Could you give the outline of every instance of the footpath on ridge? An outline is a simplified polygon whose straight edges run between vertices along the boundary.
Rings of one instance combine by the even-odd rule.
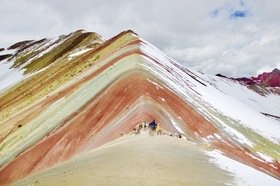
[[[148,131],[140,131],[140,134],[126,135],[83,155],[52,168],[46,170],[38,174],[32,175],[15,184],[18,185],[26,185],[30,184],[39,185],[94,185],[121,185],[223,185],[232,183],[232,178],[227,171],[220,169],[209,161],[209,157],[203,152],[202,147],[180,138],[163,135],[150,136]]]

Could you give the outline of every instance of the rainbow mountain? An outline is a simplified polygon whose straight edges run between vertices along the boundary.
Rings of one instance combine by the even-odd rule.
[[[209,158],[208,162],[227,170],[235,180],[234,185],[244,179],[232,164],[242,169],[251,171],[265,183],[280,184],[280,122],[279,118],[280,108],[280,102],[279,95],[272,92],[265,95],[260,94],[233,80],[203,73],[190,68],[184,67],[167,56],[161,51],[140,37],[131,30],[125,31],[106,41],[98,33],[78,31],[52,39],[30,40],[17,43],[6,49],[1,49],[0,58],[0,185],[9,185],[33,175],[46,171],[83,156],[115,140],[117,134],[129,135],[133,128],[144,121],[150,121],[154,119],[159,123],[161,128],[183,136],[186,142],[205,147],[205,152]]]

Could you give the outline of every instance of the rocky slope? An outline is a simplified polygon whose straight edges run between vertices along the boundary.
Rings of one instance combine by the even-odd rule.
[[[277,116],[280,112],[280,103],[278,95],[270,94],[264,97],[231,80],[200,73],[192,69],[181,66],[130,30],[121,33],[107,41],[103,41],[98,34],[89,32],[79,31],[58,38],[24,42],[12,47],[11,56],[0,62],[0,79],[1,83],[0,108],[0,183],[4,185],[13,183],[32,174],[40,172],[74,157],[78,157],[103,145],[114,140],[120,132],[127,134],[138,124],[144,120],[149,121],[155,118],[163,129],[179,133],[189,141],[199,144],[205,144],[210,149],[214,149],[221,154],[243,163],[275,178],[280,179],[279,165],[280,157],[280,125],[278,119],[269,115]]]

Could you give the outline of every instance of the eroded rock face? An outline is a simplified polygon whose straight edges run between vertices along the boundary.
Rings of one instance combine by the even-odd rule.
[[[274,176],[280,179],[279,167],[279,144],[271,141],[244,126],[242,122],[224,114],[209,103],[204,98],[209,92],[216,97],[225,95],[212,84],[197,73],[181,66],[166,56],[157,49],[137,36],[134,32],[130,31],[123,32],[102,44],[98,35],[79,31],[70,35],[61,37],[51,45],[55,45],[43,55],[28,58],[28,63],[22,59],[16,63],[18,68],[27,67],[26,73],[30,76],[6,91],[1,93],[0,100],[0,155],[0,183],[10,184],[28,175],[51,167],[71,158],[92,150],[115,139],[120,132],[127,134],[138,124],[144,120],[149,121],[155,118],[162,128],[184,135],[187,139],[196,143],[207,142],[213,148],[221,151],[228,156]],[[274,161],[267,161],[258,155],[255,145],[264,152],[268,147],[277,149],[267,153]],[[243,144],[243,136],[251,143]],[[85,50],[85,46],[94,46],[94,48]],[[232,130],[225,130],[228,126]]]

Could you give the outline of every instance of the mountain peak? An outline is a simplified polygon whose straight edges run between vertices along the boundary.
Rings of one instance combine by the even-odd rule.
[[[256,77],[252,77],[251,79],[255,82],[256,82],[256,84],[268,87],[280,87],[280,70],[276,68],[273,71],[269,72],[265,72],[261,74]]]
[[[273,75],[279,75],[280,74],[280,70],[277,68],[275,68],[272,72]]]
[[[279,104],[268,106],[271,99],[258,95],[238,84],[227,81],[183,67],[151,44],[138,37],[134,31],[127,30],[104,42],[98,33],[78,31],[52,39],[40,40],[40,42],[31,42],[17,50],[17,53],[0,65],[11,65],[0,79],[0,91],[0,183],[8,185],[37,172],[55,166],[67,160],[84,154],[115,140],[121,134],[127,135],[136,134],[139,125],[145,121],[149,122],[155,119],[163,133],[173,137],[178,136],[193,143],[200,148],[215,149],[209,154],[218,153],[215,158],[226,156],[268,174],[280,180],[279,147],[279,134],[280,128],[278,120],[274,116],[279,114]],[[154,137],[147,136],[147,141],[154,142]],[[188,166],[184,165],[184,169],[192,171]],[[175,145],[171,154],[177,149]],[[223,167],[231,167],[230,163]],[[137,169],[136,165],[137,172],[146,171]],[[123,155],[119,158],[125,159]]]

